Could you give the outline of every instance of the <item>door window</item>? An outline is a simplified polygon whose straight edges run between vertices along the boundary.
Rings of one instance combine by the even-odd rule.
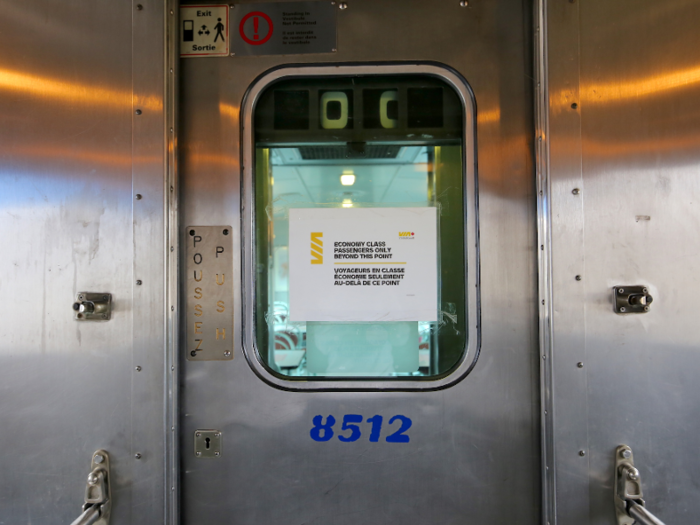
[[[354,378],[421,380],[443,376],[459,364],[468,346],[465,243],[464,110],[456,89],[436,76],[410,74],[294,78],[277,81],[260,93],[253,111],[254,181],[254,340],[260,361],[277,376],[291,380]]]

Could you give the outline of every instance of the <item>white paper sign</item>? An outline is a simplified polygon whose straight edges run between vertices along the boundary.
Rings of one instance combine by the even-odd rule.
[[[363,208],[289,209],[289,235],[290,321],[365,322],[388,321],[437,321],[437,212],[435,208]]]

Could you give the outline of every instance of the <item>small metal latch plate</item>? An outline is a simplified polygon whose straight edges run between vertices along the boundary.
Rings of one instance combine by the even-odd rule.
[[[76,321],[103,321],[110,320],[112,307],[112,297],[110,293],[102,293],[80,292],[76,295],[76,302],[72,305],[75,312],[74,317]]]
[[[614,299],[614,311],[621,314],[638,313],[644,313],[649,311],[653,298],[648,292],[648,288],[644,286],[638,285],[629,286],[625,285],[622,285],[613,287]]]
[[[194,438],[194,450],[196,458],[217,458],[221,456],[222,450],[222,433],[218,430],[196,430]]]

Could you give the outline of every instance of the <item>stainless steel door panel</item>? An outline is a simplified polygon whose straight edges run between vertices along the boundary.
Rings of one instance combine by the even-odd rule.
[[[111,454],[114,503],[111,523],[162,523],[165,491],[163,474],[164,416],[163,265],[164,256],[163,155],[163,71],[157,65],[163,61],[163,7],[146,0],[138,20],[131,2],[94,3],[74,0],[69,2],[2,2],[2,40],[5,51],[0,59],[0,85],[2,116],[0,178],[0,232],[4,245],[0,273],[1,357],[0,394],[0,523],[69,523],[78,516],[85,492],[85,479],[93,452],[102,447]],[[105,322],[75,322],[71,306],[78,291],[112,293],[112,318]],[[135,60],[132,37],[143,50]],[[135,108],[142,108],[142,120],[133,123]],[[145,196],[136,208],[133,189]],[[137,288],[135,273],[145,284]],[[152,71],[146,76],[144,61]],[[132,506],[142,510],[132,515]]]
[[[660,4],[649,2],[590,2],[550,4],[549,43],[554,304],[554,437],[557,454],[557,516],[560,523],[614,523],[612,462],[615,448],[622,443],[631,446],[644,481],[644,496],[653,512],[666,523],[693,521],[692,503],[697,495],[698,459],[683,453],[697,441],[698,360],[694,351],[699,341],[694,304],[698,282],[698,173],[698,52],[700,41],[694,22],[700,15],[699,4],[680,0]],[[654,300],[647,314],[613,314],[612,294],[613,285],[647,285]]]
[[[382,2],[356,1],[338,13],[338,52],[330,55],[181,60],[181,224],[236,224],[240,222],[239,108],[245,92],[256,77],[277,64],[433,60],[453,67],[469,81],[476,97],[479,174],[482,322],[482,354],[474,371],[465,380],[445,391],[416,393],[346,392],[290,393],[266,385],[252,371],[238,346],[232,362],[186,362],[180,348],[184,384],[181,427],[183,478],[182,503],[183,523],[348,523],[360,520],[377,523],[455,523],[472,520],[482,523],[503,523],[503,489],[508,490],[511,511],[523,523],[539,522],[539,434],[534,181],[531,156],[530,11],[518,2],[475,3],[468,8],[452,2]],[[312,416],[354,414],[389,416],[401,413],[413,418],[409,444],[316,442],[309,438]],[[214,428],[223,432],[223,453],[220,458],[196,460],[191,448],[194,430]],[[235,331],[240,342],[240,279],[236,284]],[[240,254],[240,232],[234,230],[234,249]],[[239,258],[233,271],[240,276]]]

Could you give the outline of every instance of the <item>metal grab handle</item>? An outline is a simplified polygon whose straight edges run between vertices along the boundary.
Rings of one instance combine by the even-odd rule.
[[[76,520],[71,523],[71,525],[91,525],[95,523],[100,516],[100,508],[98,505],[94,505],[87,508]]]
[[[84,502],[81,515],[70,524],[72,525],[109,525],[111,509],[110,460],[108,453],[103,450],[98,450],[92,455],[91,470],[87,478]]]
[[[639,471],[634,465],[634,460],[631,448],[625,444],[616,448],[615,457],[615,487],[614,496],[618,525],[664,525],[664,523],[646,509],[642,491],[641,477]]]
[[[630,502],[628,511],[629,515],[633,518],[641,525],[666,525],[644,507],[634,502]]]

